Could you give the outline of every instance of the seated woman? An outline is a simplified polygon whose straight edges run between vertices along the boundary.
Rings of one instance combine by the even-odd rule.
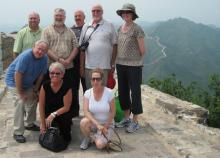
[[[71,114],[69,111],[71,105],[72,99],[72,91],[70,87],[65,83],[63,82],[63,78],[65,71],[65,69],[63,65],[57,62],[50,64],[49,71],[49,73],[50,81],[43,83],[43,84],[40,90],[39,99],[40,122],[41,121],[40,127],[40,131],[41,133],[45,132],[45,130],[51,126],[60,128],[60,132],[67,144],[69,144],[71,140]]]
[[[102,81],[103,77],[103,73],[101,69],[95,69],[92,71],[91,78],[91,82],[92,88],[86,91],[84,95],[84,101],[83,108],[85,117],[81,120],[80,125],[81,130],[84,136],[84,138],[80,146],[80,148],[84,150],[87,149],[89,145],[92,141],[95,142],[97,149],[101,149],[105,147],[107,142],[106,138],[102,135],[102,131],[109,139],[111,136],[113,131],[114,125],[115,106],[114,99],[114,95],[112,91],[108,88],[103,86]]]

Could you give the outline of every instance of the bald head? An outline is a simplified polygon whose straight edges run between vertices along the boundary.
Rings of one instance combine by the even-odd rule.
[[[82,27],[84,25],[85,15],[83,11],[82,10],[78,10],[74,12],[74,16],[75,22],[77,27]]]
[[[30,13],[29,13],[28,17],[28,21],[30,29],[33,31],[37,31],[39,29],[40,17],[38,13],[36,12],[32,12]]]
[[[94,6],[93,4],[92,10],[97,9],[102,10],[103,12],[103,7],[99,4],[95,4]]]

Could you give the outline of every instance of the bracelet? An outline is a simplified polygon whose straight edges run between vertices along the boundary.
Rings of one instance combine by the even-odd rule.
[[[52,112],[51,114],[54,118],[57,117],[57,112]]]
[[[53,113],[51,113],[51,116],[54,118],[57,116]]]

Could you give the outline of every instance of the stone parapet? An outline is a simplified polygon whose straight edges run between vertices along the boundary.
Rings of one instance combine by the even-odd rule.
[[[1,32],[0,35],[0,75],[2,75],[4,70],[5,70],[12,61],[13,59],[13,50],[14,38],[15,40],[14,35],[6,35],[6,34]]]
[[[143,95],[145,95],[149,98],[158,106],[166,113],[173,115],[177,118],[175,119],[182,119],[186,121],[193,122],[201,124],[206,125],[208,116],[208,110],[202,107],[186,101],[181,100],[168,94],[163,93],[157,90],[146,85],[143,85],[142,88]]]

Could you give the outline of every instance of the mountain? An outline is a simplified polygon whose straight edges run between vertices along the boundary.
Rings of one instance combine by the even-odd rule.
[[[158,23],[153,27],[144,30],[147,34],[146,44],[148,49],[148,53],[145,57],[145,65],[143,71],[143,77],[145,84],[149,79],[151,77],[155,77],[159,79],[162,79],[169,75],[174,73],[178,79],[184,83],[184,84],[188,84],[193,81],[196,81],[201,88],[207,88],[208,80],[209,76],[214,73],[220,74],[220,33],[220,29],[201,24],[195,23],[187,19],[181,18],[177,18],[166,21]]]

